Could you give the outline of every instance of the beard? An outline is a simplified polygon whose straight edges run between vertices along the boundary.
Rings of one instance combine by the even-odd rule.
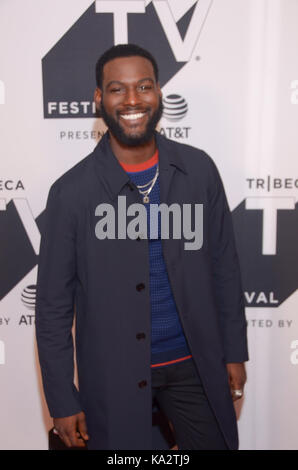
[[[163,107],[162,100],[160,99],[158,108],[156,110],[149,119],[144,131],[133,134],[127,135],[118,120],[117,120],[110,114],[106,110],[102,101],[99,111],[100,116],[104,121],[109,130],[113,135],[120,143],[130,147],[138,146],[143,145],[147,143],[153,138],[155,131],[156,126],[161,118],[163,111]]]

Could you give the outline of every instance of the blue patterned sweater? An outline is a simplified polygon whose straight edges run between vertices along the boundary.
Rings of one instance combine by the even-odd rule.
[[[147,211],[147,222],[149,245],[150,273],[151,326],[151,367],[159,367],[168,365],[174,362],[190,359],[191,355],[183,330],[176,307],[163,255],[161,238],[160,233],[160,220],[158,228],[158,239],[150,239],[150,211],[149,207],[151,203],[156,204],[160,204],[160,196],[159,177],[157,180],[149,196],[150,202],[145,204]],[[157,153],[145,163],[138,165],[129,165],[121,163],[122,166],[128,174],[132,182],[136,185],[144,185],[154,177],[158,162],[158,155]]]

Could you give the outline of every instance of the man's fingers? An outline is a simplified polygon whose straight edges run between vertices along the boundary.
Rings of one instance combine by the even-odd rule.
[[[243,394],[242,392],[241,396],[239,393],[239,395],[236,393],[234,393],[238,391],[236,390],[232,390],[232,395],[233,401],[236,401],[242,398]]]
[[[58,429],[57,432],[60,438],[64,443],[67,447],[84,447],[85,445],[84,441],[81,437],[81,433],[76,431],[76,429]]]
[[[54,418],[54,432],[59,434],[59,436],[63,441],[67,447],[85,447],[85,443],[84,441],[89,439],[84,412],[80,412],[80,413],[66,417],[58,418]]]
[[[78,434],[76,430],[71,430],[71,431],[67,436],[67,437],[71,444],[71,447],[84,447],[85,445],[84,440],[80,438],[76,435]]]
[[[244,363],[227,363],[227,368],[230,387],[233,400],[234,401],[239,400],[243,395],[244,386],[246,381],[246,374],[245,367]]]
[[[89,438],[87,428],[86,421],[84,413],[81,413],[78,417],[78,429],[80,433],[80,434],[84,440],[89,440]]]
[[[71,442],[66,433],[65,433],[61,430],[59,431],[58,429],[58,434],[60,438],[67,447],[71,447]]]
[[[236,401],[242,398],[244,393],[244,386],[245,382],[241,380],[231,380],[230,385],[231,392],[233,400],[234,401]]]

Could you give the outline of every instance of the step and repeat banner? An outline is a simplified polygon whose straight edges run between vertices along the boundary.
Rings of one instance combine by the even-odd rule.
[[[52,426],[42,391],[34,332],[36,281],[41,227],[49,186],[62,174],[92,151],[105,130],[103,123],[96,118],[93,97],[95,85],[95,61],[112,44],[132,42],[147,48],[158,60],[165,112],[159,127],[160,132],[171,139],[204,149],[214,160],[222,176],[232,212],[242,272],[248,330],[250,360],[247,364],[248,379],[244,398],[237,406],[241,449],[297,449],[298,385],[298,281],[297,242],[298,214],[297,201],[298,179],[298,0],[158,0],[154,1],[98,0],[0,0],[0,139],[1,144],[0,195],[0,449],[48,449],[48,431]]]

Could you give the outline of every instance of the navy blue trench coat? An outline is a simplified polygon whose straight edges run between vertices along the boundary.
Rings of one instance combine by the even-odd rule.
[[[50,188],[41,240],[37,287],[36,322],[38,348],[46,399],[52,417],[63,417],[85,411],[90,438],[89,449],[152,449],[151,345],[150,295],[149,288],[149,251],[147,238],[99,240],[95,234],[95,226],[99,219],[95,214],[96,208],[101,202],[113,205],[117,217],[118,195],[126,196],[127,204],[142,203],[140,195],[113,154],[106,134],[92,153],[60,177]],[[209,156],[202,151],[186,145],[173,142],[156,133],[156,140],[159,152],[160,186],[160,201],[169,204],[203,204],[203,246],[197,250],[184,250],[184,238],[163,240],[163,252],[174,297],[188,343],[208,397],[228,445],[232,450],[238,447],[237,425],[228,381],[226,362],[242,362],[248,360],[243,296],[231,218],[223,186],[215,165]],[[74,349],[71,331],[75,316],[76,326],[76,357],[78,370],[79,390],[74,385]]]

